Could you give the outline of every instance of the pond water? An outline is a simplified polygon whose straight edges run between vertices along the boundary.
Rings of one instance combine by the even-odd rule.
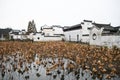
[[[59,58],[41,58],[40,61],[36,54],[34,61],[28,62],[24,59],[22,55],[16,54],[13,55],[1,55],[0,60],[0,80],[100,80],[95,74],[93,75],[91,71],[88,69],[82,69],[80,66],[75,69],[75,68],[73,69],[69,68],[68,64],[72,64],[74,68],[74,65],[78,65],[76,63],[71,60],[63,58],[57,59]],[[107,74],[101,74],[102,76],[101,80],[107,80],[106,77]],[[109,80],[120,80],[120,79],[116,74],[115,77],[114,77],[110,79]],[[60,63],[61,62],[65,64],[60,65],[57,63]],[[38,61],[39,63],[36,62]],[[56,66],[57,65],[57,68]]]

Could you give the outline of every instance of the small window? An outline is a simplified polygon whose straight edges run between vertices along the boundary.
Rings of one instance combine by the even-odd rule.
[[[39,40],[41,38],[38,37],[37,39]]]
[[[92,35],[93,40],[96,40],[97,36],[95,33]]]

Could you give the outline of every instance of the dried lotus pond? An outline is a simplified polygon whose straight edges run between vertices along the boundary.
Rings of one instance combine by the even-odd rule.
[[[114,47],[111,49],[105,48],[107,47],[102,47],[90,46],[86,44],[75,43],[65,42],[22,42],[13,41],[9,42],[0,42],[0,80],[120,80],[120,49],[115,47]]]

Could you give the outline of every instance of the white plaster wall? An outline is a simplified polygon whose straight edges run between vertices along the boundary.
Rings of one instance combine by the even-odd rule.
[[[18,39],[18,35],[13,35],[13,39]]]
[[[82,36],[81,41],[81,42],[88,43],[90,42],[90,40],[89,36]]]
[[[85,24],[81,24],[82,28],[82,35],[86,35],[86,34],[90,35],[90,30],[87,28],[93,27],[92,23],[90,22],[82,22]],[[82,36],[82,42],[87,43],[91,42],[90,41],[90,36]]]
[[[5,39],[2,33],[0,39],[1,40],[5,40]]]
[[[29,35],[27,35],[27,38],[31,40],[33,39],[33,36]]]
[[[58,27],[53,27],[54,31],[53,33],[56,34],[63,34],[63,29]]]
[[[64,32],[66,42],[67,41],[77,41],[77,35],[79,35],[79,40],[80,42],[82,33],[81,29],[77,29],[79,30],[68,31]],[[71,36],[71,39],[68,37]]]
[[[102,29],[98,30],[98,29],[93,27],[93,28],[90,32],[90,43],[89,41],[90,45],[101,45],[101,33]],[[97,37],[95,38],[97,39],[93,40],[93,34],[95,33]]]
[[[104,46],[113,47],[111,46],[116,46],[120,48],[120,35],[118,36],[113,35],[105,36],[101,36],[102,29],[99,30],[95,28],[93,28],[90,33],[90,45],[95,45]],[[93,33],[97,34],[97,36],[96,40],[93,40],[92,37]]]
[[[53,29],[43,29],[42,33],[43,32],[46,36],[50,35],[48,36],[53,36],[54,32],[53,34]]]
[[[17,35],[19,37],[17,38],[21,40],[21,35]]]
[[[120,36],[110,35],[112,36],[102,36],[101,39],[101,45],[104,46],[113,47],[111,46],[116,46],[120,48]]]
[[[43,37],[41,34],[37,34],[33,36],[33,41],[41,41]],[[38,38],[39,36],[39,40]]]
[[[61,41],[63,39],[60,37],[45,37],[44,36],[43,41]]]
[[[82,34],[89,34],[91,32],[87,29],[94,26],[93,25],[91,22],[84,22],[84,24],[81,24],[82,28]]]
[[[62,39],[62,37],[54,37],[56,36],[52,37],[44,37],[44,35],[39,34],[35,34],[37,35],[34,35],[34,39],[32,40],[37,41],[61,41]],[[38,38],[39,36],[39,40]]]
[[[0,40],[5,40],[5,38],[0,38]]]
[[[21,35],[17,35],[11,34],[13,35],[9,35],[14,37],[12,38],[16,40],[16,39],[20,39],[21,41],[22,37],[21,39]]]
[[[33,41],[61,41],[63,39],[60,37],[47,37],[41,36],[39,40],[37,37],[33,39],[35,40]]]
[[[33,36],[33,40],[36,41],[61,41],[63,38],[63,36],[56,36],[53,34],[63,34],[63,32],[62,28],[57,27],[53,27],[53,30],[52,28],[48,29],[43,29],[42,33],[44,33],[44,35],[42,35],[39,33],[38,33],[34,35]],[[38,39],[39,36],[40,39]],[[49,34],[49,35],[48,36],[48,34]],[[47,37],[46,38],[46,36],[47,36]]]
[[[21,40],[23,40],[27,39],[27,35],[19,35],[21,36]]]

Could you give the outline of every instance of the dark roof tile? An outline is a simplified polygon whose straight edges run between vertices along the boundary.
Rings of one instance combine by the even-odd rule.
[[[9,34],[9,32],[13,29],[7,28],[5,29],[0,29],[0,36],[2,34],[6,34],[4,35]]]
[[[78,25],[74,25],[63,29],[63,31],[69,31],[73,30],[82,29],[82,28],[81,24],[76,24]]]

